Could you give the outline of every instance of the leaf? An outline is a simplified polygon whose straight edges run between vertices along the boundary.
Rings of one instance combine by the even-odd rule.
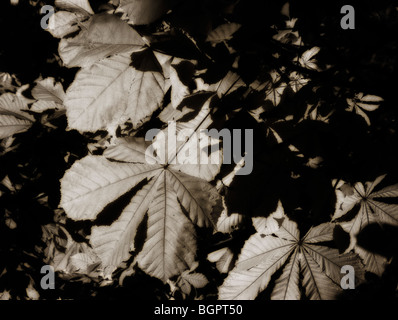
[[[309,81],[311,80],[306,78],[301,74],[300,74],[295,71],[289,75],[290,81],[289,85],[291,86],[292,90],[296,93],[304,87]]]
[[[355,95],[356,96],[352,99],[347,99],[348,108],[345,110],[350,111],[356,110],[355,111],[356,113],[365,119],[366,123],[369,125],[371,124],[368,115],[363,111],[367,111],[369,112],[374,111],[378,109],[380,105],[380,103],[384,101],[383,99],[377,96],[372,95],[368,95],[364,96],[363,93],[360,93]]]
[[[141,139],[130,138],[118,140],[116,145],[107,149],[102,156],[89,156],[75,163],[61,180],[61,205],[69,217],[76,220],[93,219],[110,203],[141,183],[144,186],[133,195],[131,201],[122,211],[121,215],[112,225],[95,227],[92,229],[91,243],[95,251],[101,258],[103,267],[109,274],[129,257],[130,251],[135,250],[134,241],[138,226],[147,214],[147,233],[144,245],[137,257],[138,264],[145,272],[166,282],[171,277],[191,268],[195,260],[196,250],[196,238],[194,224],[200,227],[214,227],[217,217],[212,216],[214,207],[217,203],[219,197],[215,188],[205,181],[194,176],[190,176],[176,169],[176,165],[170,164],[166,167],[160,163],[147,164],[147,160],[157,159],[144,156],[149,144]]]
[[[32,279],[29,283],[28,287],[26,289],[26,293],[29,301],[30,300],[39,300],[40,296],[39,292],[35,289],[33,284],[33,280]]]
[[[125,22],[114,15],[103,14],[93,15],[86,28],[75,37],[62,39],[59,45],[59,53],[64,63],[68,67],[89,67],[94,63],[104,58],[120,53],[135,51],[140,49],[145,44],[140,35]]]
[[[398,204],[391,204],[380,202],[384,198],[398,197],[398,184],[386,187],[376,192],[373,192],[374,188],[384,179],[385,175],[379,177],[374,181],[365,183],[365,186],[361,183],[356,183],[354,187],[354,193],[350,196],[348,196],[340,200],[341,202],[339,207],[345,207],[346,209],[342,211],[337,207],[333,218],[335,220],[343,216],[352,208],[356,205],[360,205],[359,210],[355,218],[351,220],[349,224],[345,224],[349,229],[351,234],[355,235],[373,220],[375,220],[380,223],[385,223],[393,225],[398,225],[398,214],[397,212]],[[368,221],[364,224],[359,224],[359,221]],[[382,198],[379,201],[378,198]]]
[[[235,32],[237,32],[241,27],[241,25],[237,23],[227,23],[229,24],[224,24],[219,26],[208,34],[206,41],[211,42],[214,44],[220,43],[224,41],[230,40]]]
[[[30,128],[34,121],[33,117],[23,110],[29,110],[25,101],[20,97],[14,94],[10,93],[6,93],[0,96],[0,140],[11,136],[17,133],[23,132]]]
[[[318,70],[318,67],[316,63],[317,62],[315,58],[314,60],[313,57],[319,53],[320,49],[319,47],[314,47],[304,52],[301,56],[299,60],[300,65],[305,68],[307,68],[313,70]]]
[[[213,91],[217,92],[218,97],[222,97],[233,92],[242,87],[246,85],[239,75],[234,72],[230,71],[229,71],[225,77],[223,79],[216,83],[211,85],[205,85],[201,83],[199,83],[199,88],[201,88],[208,91]]]
[[[230,233],[237,229],[242,221],[243,217],[241,214],[234,213],[230,215],[228,215],[226,211],[224,211],[218,220],[217,225],[217,229],[219,232],[226,233]]]
[[[301,296],[299,286],[299,271],[300,265],[299,266],[300,257],[299,250],[295,250],[287,265],[286,265],[280,278],[276,281],[274,290],[273,291],[271,297],[272,300],[300,300]]]
[[[373,252],[370,252],[364,249],[358,245],[357,244],[354,248],[355,252],[360,256],[363,261],[366,270],[375,274],[381,277],[388,263],[388,259],[385,257]]]
[[[0,300],[11,300],[11,298],[10,291],[6,290],[2,291],[4,292],[0,292]]]
[[[180,288],[183,293],[187,295],[189,295],[191,293],[192,289],[192,287],[190,283],[184,279],[182,278],[180,278],[177,284]]]
[[[274,106],[275,106],[279,105],[283,93],[286,88],[286,83],[282,82],[281,80],[281,76],[275,71],[274,71],[270,73],[270,75],[271,79],[264,84],[266,88],[266,99],[264,100],[268,100],[271,101]]]
[[[0,94],[2,94],[8,92],[15,92],[17,88],[17,87],[13,85],[13,78],[9,73],[1,72],[0,73]]]
[[[199,273],[188,273],[186,272],[182,274],[181,277],[194,287],[199,289],[205,287],[209,282],[205,276],[203,274]]]
[[[178,0],[120,0],[120,9],[127,14],[131,23],[135,25],[142,25],[151,23],[155,21],[167,12]]]
[[[333,224],[327,223],[311,228],[307,235],[300,239],[296,223],[285,217],[279,230],[273,235],[264,236],[257,232],[247,240],[242,250],[235,267],[229,274],[219,289],[219,298],[224,300],[253,299],[268,286],[274,273],[283,266],[282,274],[276,281],[271,295],[271,299],[300,299],[300,272],[303,276],[302,286],[306,289],[306,295],[311,299],[333,299],[336,293],[340,291],[341,267],[345,265],[351,265],[355,268],[358,279],[362,279],[362,271],[360,261],[357,256],[351,253],[340,255],[337,249],[334,249],[318,244],[333,237]]]
[[[138,263],[141,268],[151,275],[165,281],[173,276],[182,273],[185,269],[190,269],[192,264],[195,260],[196,242],[195,231],[193,225],[184,214],[180,207],[176,192],[168,174],[165,172],[160,175],[158,184],[157,195],[150,205],[148,213],[149,217],[148,222],[147,239],[142,250],[138,256]]]
[[[90,270],[91,266],[97,264],[97,259],[96,255],[92,254],[84,253],[77,253],[70,257],[70,262],[73,267],[77,269],[75,270],[82,273],[89,273],[89,268]]]
[[[171,94],[171,101],[173,108],[177,108],[187,95],[188,96],[191,92],[187,84],[184,80],[184,75],[188,78],[192,78],[193,74],[194,68],[193,64],[187,61],[181,61],[181,59],[173,59],[178,61],[172,61],[175,63],[170,70]],[[184,70],[184,72],[180,70],[189,68],[186,66],[190,66],[189,71]],[[185,73],[185,74],[181,75],[181,73]]]
[[[384,224],[398,225],[398,204],[381,202],[385,198],[393,198],[398,196],[398,184],[386,187],[378,191],[374,192],[374,190],[377,186],[385,177],[384,175],[378,177],[372,182],[366,182],[365,185],[359,182],[355,184],[351,194],[345,197],[341,195],[341,191],[336,190],[337,202],[336,209],[332,220],[338,221],[344,219],[345,215],[352,210],[359,209],[352,220],[339,222],[343,229],[350,234],[351,240],[350,246],[347,250],[355,249],[364,261],[367,270],[376,274],[380,275],[384,269],[385,260],[380,258],[377,254],[369,252],[365,249],[361,248],[356,245],[356,238],[360,231],[364,229],[367,225],[375,222],[380,224]],[[344,185],[344,181],[339,183]]]
[[[93,132],[99,130],[113,127],[122,124],[130,118],[136,126],[153,113],[160,104],[163,98],[165,82],[161,73],[155,72],[145,72],[137,70],[129,66],[130,62],[129,54],[116,55],[110,58],[101,60],[90,67],[79,71],[74,81],[67,91],[65,102],[65,106],[67,110],[68,124],[71,129]]]
[[[96,216],[108,203],[124,194],[144,179],[150,177],[149,174],[155,174],[160,167],[144,164],[137,166],[126,163],[111,163],[102,156],[88,156],[83,159],[75,163],[63,178],[61,183],[62,195],[61,204],[71,219],[80,220],[94,219]]]
[[[84,14],[72,12],[64,11],[58,11],[50,17],[47,31],[49,31],[53,37],[58,38],[62,38],[80,30],[82,25],[86,25],[81,22],[87,18]]]
[[[262,235],[270,235],[278,231],[285,216],[284,215],[284,210],[281,201],[278,201],[277,209],[266,218],[258,217],[252,218],[253,225],[257,232]]]
[[[65,97],[65,93],[61,83],[57,83],[54,78],[47,78],[37,82],[36,86],[33,88],[31,93],[34,98],[38,100],[51,101],[58,103],[58,104],[62,104]]]
[[[223,248],[209,254],[207,258],[210,262],[215,262],[216,264],[217,270],[221,273],[227,273],[233,268],[232,263],[234,256],[233,252],[228,248]]]
[[[173,164],[175,169],[187,174],[201,178],[208,181],[213,180],[220,170],[223,159],[223,155],[222,151],[219,147],[220,139],[216,137],[211,137],[209,132],[203,131],[211,124],[210,109],[210,104],[212,96],[209,97],[196,117],[188,122],[169,123],[168,127],[157,135],[152,146],[154,152],[157,156],[158,163],[168,163]],[[209,152],[209,146],[212,146]]]
[[[308,253],[309,252],[304,252],[301,259],[300,270],[303,275],[303,287],[305,288],[305,292],[308,298],[312,300],[333,300],[340,291],[332,281],[330,278],[326,277],[322,274],[322,269],[316,262]]]
[[[56,0],[55,2],[55,6],[61,9],[67,10],[68,11],[75,12],[87,15],[92,14],[94,14],[93,10],[92,10],[88,0]]]
[[[56,110],[65,110],[64,106],[51,101],[45,101],[41,100],[32,104],[31,109],[31,111],[41,113],[47,110],[55,109]]]

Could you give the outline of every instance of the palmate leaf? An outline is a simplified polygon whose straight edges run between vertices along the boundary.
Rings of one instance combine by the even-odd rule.
[[[118,139],[116,144],[105,151],[103,156],[89,156],[77,162],[66,173],[61,182],[61,204],[69,218],[77,220],[89,219],[93,221],[106,206],[139,185],[143,185],[132,197],[131,201],[123,210],[119,218],[109,226],[97,226],[93,227],[90,241],[95,251],[101,259],[104,272],[108,275],[130,256],[130,252],[135,250],[134,241],[138,227],[147,214],[147,236],[143,247],[137,257],[138,265],[149,274],[166,282],[171,277],[191,268],[196,256],[196,239],[194,226],[215,228],[216,222],[218,218],[213,209],[218,204],[219,196],[215,188],[200,177],[202,173],[192,171],[190,176],[179,169],[179,164],[160,163],[157,158],[146,152],[150,144],[141,139],[134,138]]]
[[[283,266],[282,274],[277,280],[271,295],[271,299],[293,300],[301,298],[299,282],[301,272],[303,276],[302,286],[306,289],[306,295],[311,299],[333,299],[340,290],[341,268],[345,265],[352,265],[355,269],[357,279],[361,279],[362,273],[360,261],[357,256],[351,253],[340,255],[337,249],[333,249],[319,244],[318,243],[332,240],[334,224],[330,223],[322,224],[311,229],[301,240],[296,223],[285,217],[281,226],[273,235],[265,235],[258,232],[251,236],[246,242],[235,266],[219,289],[219,298],[224,300],[235,299],[253,299],[268,286],[272,275]]]
[[[11,93],[6,93],[0,96],[0,140],[11,136],[14,134],[19,133],[25,131],[30,128],[34,121],[33,117],[24,111],[29,110],[27,104],[23,98]]]
[[[79,71],[74,81],[67,91],[65,102],[65,106],[67,110],[68,124],[70,128],[82,131],[88,131],[93,132],[102,129],[108,129],[124,123],[130,118],[135,126],[137,126],[155,111],[159,106],[162,101],[165,90],[165,80],[161,72],[153,71],[140,71],[130,66],[130,53],[125,53],[101,60],[90,67]],[[140,63],[149,63],[144,60]]]
[[[373,223],[398,225],[398,205],[389,203],[382,202],[384,198],[393,198],[398,197],[398,184],[386,187],[378,191],[373,192],[376,186],[385,178],[385,174],[375,179],[374,181],[363,184],[359,182],[352,187],[348,187],[342,181],[337,187],[336,193],[337,199],[336,208],[333,219],[340,222],[343,229],[351,235],[351,243],[348,250],[354,249],[364,261],[367,270],[378,275],[382,275],[387,260],[379,255],[369,252],[364,249],[357,246],[356,241],[356,237],[360,231],[364,229],[369,224]],[[356,215],[349,221],[342,221],[347,213],[352,210],[358,210]]]
[[[384,101],[383,98],[376,96],[372,95],[368,95],[364,96],[363,92],[355,95],[355,97],[351,99],[351,98],[347,99],[348,108],[345,110],[349,111],[353,111],[362,117],[370,127],[371,123],[369,117],[365,112],[365,111],[370,112],[377,110],[382,102]]]

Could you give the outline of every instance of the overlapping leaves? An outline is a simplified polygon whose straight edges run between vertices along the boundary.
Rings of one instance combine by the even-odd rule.
[[[272,276],[278,269],[282,268],[282,274],[276,281],[270,299],[283,300],[297,300],[301,298],[300,281],[307,297],[314,300],[325,299],[334,299],[340,290],[341,268],[345,265],[351,265],[356,269],[357,282],[361,276],[361,262],[355,254],[349,253],[341,255],[338,250],[321,244],[333,240],[333,223],[327,223],[311,228],[304,237],[301,237],[296,223],[284,217],[277,220],[280,224],[276,232],[269,233],[269,229],[275,227],[272,219],[258,218],[254,221],[257,232],[247,240],[241,252],[235,267],[229,274],[219,289],[219,298],[226,300],[238,300],[253,299],[269,285]]]
[[[364,183],[358,182],[353,187],[341,181],[336,191],[337,197],[336,210],[333,219],[339,221],[344,230],[350,234],[351,238],[351,243],[348,250],[355,249],[364,261],[368,271],[381,275],[384,271],[386,260],[385,258],[375,253],[369,252],[361,247],[357,246],[356,236],[368,225],[372,223],[387,224],[398,226],[398,204],[384,202],[390,198],[396,198],[398,195],[398,185],[388,186],[378,191],[373,191],[384,179],[386,175],[382,175],[371,182]],[[350,219],[345,218],[348,214],[355,210],[355,215]]]

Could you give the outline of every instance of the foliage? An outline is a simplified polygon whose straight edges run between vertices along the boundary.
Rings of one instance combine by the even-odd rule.
[[[0,298],[42,299],[107,297],[122,298],[193,299],[327,299],[367,297],[373,289],[375,297],[396,297],[397,280],[397,165],[396,99],[394,81],[397,70],[398,11],[394,5],[361,0],[356,30],[340,30],[340,2],[276,1],[264,5],[264,1],[116,0],[106,1],[58,0],[52,1],[22,1],[14,7],[7,2],[1,10],[1,25],[17,25],[18,47],[12,46],[14,39],[8,36],[0,53],[0,242]],[[203,129],[253,130],[254,167],[251,175],[236,174],[245,163],[245,139],[233,143],[236,163],[209,162],[229,151],[223,139],[201,135]],[[339,287],[342,265],[355,266],[358,287],[347,294]],[[55,267],[57,290],[41,290],[39,269],[45,264]],[[45,4],[56,6],[46,31],[40,29],[40,7]],[[175,124],[176,133],[192,132],[170,148],[170,128]],[[150,129],[160,129],[150,142],[144,139]],[[36,34],[33,53],[24,53]],[[22,16],[32,26],[31,31],[17,19]],[[150,164],[145,151],[152,150]],[[218,152],[211,152],[214,145],[220,146]],[[186,155],[198,145],[197,153]]]

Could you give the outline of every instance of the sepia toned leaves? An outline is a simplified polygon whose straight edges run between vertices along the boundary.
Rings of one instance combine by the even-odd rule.
[[[32,90],[32,96],[39,101],[37,101],[32,105],[31,110],[39,113],[49,109],[64,110],[63,102],[65,98],[65,93],[61,83],[57,83],[54,78],[47,78],[37,82],[35,87]]]
[[[356,238],[360,231],[368,225],[372,223],[398,225],[398,205],[396,204],[387,202],[389,198],[394,198],[398,196],[398,185],[394,185],[386,187],[378,191],[373,191],[382,181],[385,177],[385,174],[376,178],[374,181],[364,183],[358,182],[352,187],[342,182],[337,186],[336,193],[337,198],[336,209],[332,220],[338,221],[343,220],[340,224],[344,230],[350,234],[351,240],[350,246],[347,250],[355,249],[364,261],[367,270],[379,275],[384,271],[386,259],[372,252],[366,250],[357,246],[357,242]],[[356,213],[354,217],[348,221],[344,221],[344,217],[354,209]]]
[[[92,65],[91,67],[82,69],[77,75],[74,82],[66,92],[65,106],[67,110],[68,124],[70,128],[82,131],[89,131],[93,132],[102,129],[108,129],[123,123],[130,119],[136,127],[155,111],[163,99],[165,82],[162,74],[155,71],[141,71],[131,67],[129,53],[117,55],[110,58],[102,60]]]
[[[129,52],[139,50],[145,44],[140,35],[125,22],[114,15],[102,14],[91,16],[86,28],[73,38],[65,38],[61,40],[59,47],[59,52],[60,56],[67,67],[88,67],[97,61],[110,56],[120,53]]]
[[[374,111],[378,109],[380,105],[384,100],[380,97],[372,95],[365,95],[362,93],[358,93],[360,94],[355,95],[355,97],[351,99],[347,99],[348,108],[346,110],[350,112],[354,111],[356,113],[360,116],[364,118],[367,124],[370,125],[371,123],[369,117],[366,113],[365,111],[370,112]]]
[[[358,279],[362,277],[361,263],[357,256],[351,253],[340,255],[337,249],[333,249],[320,244],[333,238],[333,224],[327,223],[312,228],[304,237],[300,239],[296,223],[285,217],[279,229],[271,235],[265,235],[258,232],[251,236],[246,242],[235,266],[219,289],[219,298],[225,300],[234,300],[239,299],[246,300],[253,299],[268,286],[272,275],[283,266],[283,272],[276,282],[270,299],[293,300],[300,299],[300,274],[303,275],[302,285],[305,289],[307,297],[311,299],[333,299],[340,290],[341,267],[345,265],[351,265],[355,268]]]
[[[299,62],[302,67],[313,70],[318,70],[317,62],[315,58],[313,57],[319,53],[320,49],[319,47],[314,47],[304,52],[299,59]]]
[[[29,110],[27,104],[23,98],[11,93],[6,93],[0,96],[0,139],[6,138],[18,133],[25,131],[30,128],[34,121],[33,117],[24,111]]]
[[[148,164],[145,154],[149,144],[140,139],[120,139],[116,145],[106,150],[103,156],[89,156],[75,163],[62,179],[61,184],[62,199],[61,204],[68,216],[74,220],[93,219],[109,204],[139,184],[143,184],[142,188],[133,195],[131,201],[123,210],[119,218],[111,226],[95,226],[92,231],[91,242],[95,251],[100,257],[104,268],[108,277],[113,270],[129,257],[130,252],[135,250],[134,240],[138,226],[147,214],[147,233],[144,245],[137,257],[138,264],[145,272],[166,282],[169,278],[191,268],[196,256],[196,242],[194,224],[200,227],[215,227],[217,217],[213,215],[213,207],[217,205],[218,194],[214,187],[202,179],[180,172],[176,165],[171,164],[166,167],[159,163]]]

